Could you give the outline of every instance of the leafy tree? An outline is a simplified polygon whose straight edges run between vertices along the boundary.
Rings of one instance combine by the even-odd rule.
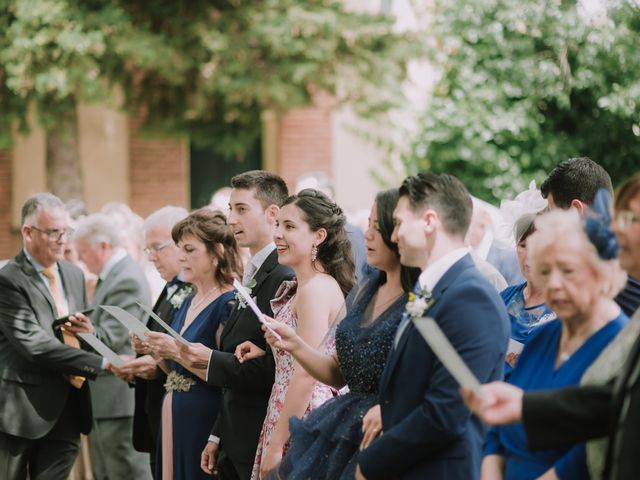
[[[516,0],[437,1],[433,16],[431,60],[440,72],[431,101],[423,115],[422,128],[405,159],[409,171],[425,168],[451,172],[460,176],[474,194],[489,201],[510,196],[524,188],[532,178],[540,180],[562,159],[586,155],[603,165],[611,174],[615,185],[638,169],[640,154],[640,5],[634,0],[608,2],[606,14],[590,17],[577,2],[554,0],[527,3]]]
[[[75,105],[79,102],[103,101],[111,98],[115,87],[125,93],[123,108],[135,113],[143,112],[147,131],[178,135],[187,134],[196,141],[212,143],[223,153],[239,153],[256,140],[260,130],[260,114],[265,108],[280,111],[309,103],[315,90],[332,92],[339,101],[350,101],[359,112],[367,115],[386,110],[399,101],[407,61],[416,51],[409,37],[392,31],[392,19],[385,16],[347,11],[341,0],[262,0],[254,3],[237,0],[0,0],[0,143],[8,144],[12,125],[28,128],[28,109],[34,107],[47,132],[48,158],[52,173],[77,164]],[[61,181],[51,189],[59,192],[65,182]],[[76,188],[64,196],[81,196]]]

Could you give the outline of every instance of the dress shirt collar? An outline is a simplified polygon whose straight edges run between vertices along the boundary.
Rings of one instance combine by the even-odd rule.
[[[457,262],[470,252],[467,247],[462,247],[451,251],[427,267],[420,275],[418,281],[421,288],[429,292],[432,292],[436,285],[448,270]]]
[[[275,243],[271,242],[251,257],[249,261],[254,267],[256,272],[259,270],[268,257],[276,248]]]
[[[127,256],[127,252],[121,247],[117,247],[111,256],[107,261],[103,267],[99,275],[100,280],[104,281],[110,272],[116,264]]]
[[[33,266],[38,274],[42,274],[42,272],[45,268],[44,266],[33,257],[32,257],[25,247],[23,251],[27,259]],[[57,274],[59,274],[59,269],[57,261],[52,267]]]

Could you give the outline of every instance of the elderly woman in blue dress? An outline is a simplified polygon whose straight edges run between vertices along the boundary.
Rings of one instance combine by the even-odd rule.
[[[530,335],[508,382],[527,391],[562,387],[577,384],[584,372],[629,320],[612,299],[624,284],[625,278],[614,258],[617,252],[615,241],[605,222],[601,222],[597,228],[589,228],[587,236],[577,211],[551,211],[535,219],[536,232],[529,237],[527,243],[527,258],[531,268],[532,281],[542,290],[544,301],[559,317],[539,327]],[[525,434],[521,424],[492,428],[487,438],[481,478],[517,480],[542,479],[588,479],[584,443],[568,449],[557,449],[538,452],[529,451]]]

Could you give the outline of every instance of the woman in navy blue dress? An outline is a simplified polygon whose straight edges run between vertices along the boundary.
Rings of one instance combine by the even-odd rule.
[[[419,270],[400,266],[397,246],[390,241],[393,228],[392,214],[398,199],[397,188],[379,193],[372,209],[365,237],[369,267],[365,269],[365,278],[351,291],[346,302],[346,314],[335,330],[336,352],[331,356],[325,356],[320,349],[312,348],[296,335],[293,329],[281,323],[272,323],[283,338],[283,342],[271,343],[275,347],[289,351],[302,366],[315,378],[336,388],[348,387],[348,392],[331,399],[308,414],[303,420],[293,417],[290,421],[290,447],[277,470],[271,472],[269,478],[308,479],[353,479],[360,445],[363,437],[362,420],[366,412],[377,403],[379,381],[410,291],[417,280]],[[240,345],[236,353],[242,362],[262,353],[255,350],[244,350],[248,345]]]
[[[508,381],[529,392],[578,384],[583,373],[626,324],[629,319],[612,299],[624,284],[624,277],[616,264],[609,261],[612,257],[606,246],[591,243],[583,229],[577,211],[553,211],[536,218],[536,232],[529,237],[528,252],[534,280],[543,289],[545,302],[557,314],[558,318],[539,327],[531,334]],[[575,445],[570,448],[533,452],[528,449],[525,432],[520,424],[491,429],[485,447],[485,457],[482,464],[482,478],[515,480],[542,479],[588,479],[584,444]]]
[[[181,334],[186,341],[201,343],[212,349],[218,348],[219,334],[234,305],[233,277],[241,277],[241,263],[234,237],[222,213],[205,208],[195,211],[173,227],[172,236],[182,253],[180,259],[184,280],[193,285],[195,294],[183,300],[172,323],[172,328]],[[165,386],[167,393],[163,402],[160,457],[157,461],[156,478],[166,480],[212,479],[200,469],[200,456],[218,413],[221,394],[220,388],[208,385],[177,362],[179,354],[176,342],[168,334],[149,332],[147,339],[155,355],[163,359],[159,364],[168,374]]]

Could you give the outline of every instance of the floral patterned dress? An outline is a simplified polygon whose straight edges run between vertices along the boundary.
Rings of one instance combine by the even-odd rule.
[[[294,371],[294,357],[286,351],[274,348],[273,350],[276,368],[274,384],[272,388],[265,419],[259,438],[251,480],[258,480],[262,454],[269,444],[270,438],[274,430],[284,403],[289,382]],[[276,321],[282,322],[295,329],[298,325],[293,309],[293,303],[297,287],[297,282],[293,280],[283,282],[276,295],[271,301],[272,309]],[[319,382],[315,382],[310,402],[306,410],[305,415],[312,410],[335,396],[335,391],[330,387]],[[327,351],[331,351],[335,344],[333,340],[326,345]],[[288,443],[284,449],[283,455],[288,447]]]

